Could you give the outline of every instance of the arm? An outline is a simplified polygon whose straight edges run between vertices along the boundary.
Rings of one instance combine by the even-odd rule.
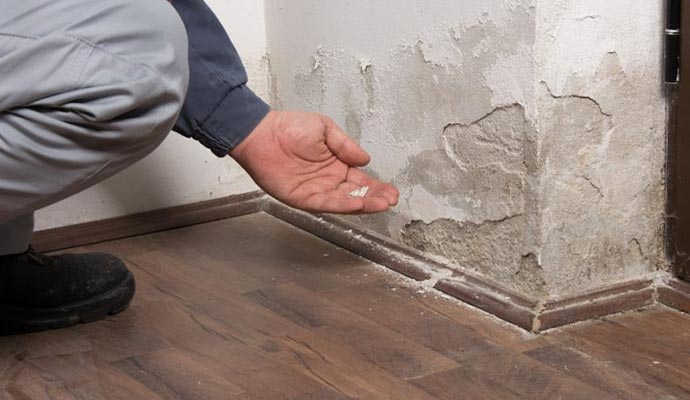
[[[269,106],[258,97],[246,86],[247,74],[240,58],[223,27],[209,7],[201,0],[173,0],[172,3],[186,26],[189,39],[189,53],[190,81],[187,96],[175,128],[177,132],[197,140],[220,157],[228,155],[230,149],[242,142],[269,112]]]
[[[369,155],[354,142],[329,118],[317,114],[273,111],[246,86],[247,76],[240,58],[220,22],[202,0],[172,0],[186,27],[189,39],[190,84],[186,100],[176,126],[176,130],[199,141],[220,157],[230,154],[266,193],[291,206],[312,212],[353,213],[372,213],[384,211],[397,203],[399,194],[395,188],[372,178],[359,169],[369,162]],[[368,188],[364,197],[351,195],[364,187]]]

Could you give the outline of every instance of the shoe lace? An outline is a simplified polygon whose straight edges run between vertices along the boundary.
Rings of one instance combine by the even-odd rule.
[[[49,264],[48,259],[46,256],[38,252],[34,247],[30,245],[26,251],[24,253],[25,256],[29,259],[38,264],[43,265],[47,265]]]
[[[28,249],[21,253],[4,255],[0,255],[0,263],[2,263],[6,260],[17,259],[23,259],[29,262],[44,266],[51,266],[50,257],[44,255],[37,251],[33,246],[29,246]]]

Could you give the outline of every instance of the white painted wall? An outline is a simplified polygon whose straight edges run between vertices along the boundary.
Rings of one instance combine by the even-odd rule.
[[[193,203],[256,190],[254,183],[229,157],[218,159],[209,151],[196,142],[173,132],[161,147],[145,159],[118,175],[77,195],[39,211],[36,216],[36,230],[98,220],[166,207]],[[266,42],[263,0],[207,0],[208,4],[212,7],[226,28],[243,59],[248,72],[250,85],[262,98],[269,99],[266,66]]]

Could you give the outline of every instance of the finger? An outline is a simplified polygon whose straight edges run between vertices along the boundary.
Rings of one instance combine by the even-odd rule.
[[[308,211],[320,213],[349,214],[361,214],[378,213],[388,210],[389,206],[388,201],[384,198],[379,197],[361,198],[353,198],[346,195],[341,191],[335,190],[326,194],[322,194],[314,195],[307,199],[304,204],[300,207]]]
[[[324,116],[326,127],[326,143],[330,150],[342,161],[348,165],[361,167],[367,165],[370,161],[370,156],[356,143],[331,120],[325,117]]]
[[[364,201],[360,198],[350,198],[339,192],[336,194],[318,194],[308,197],[299,208],[312,212],[321,213],[352,214],[362,212],[364,209]]]
[[[388,202],[390,206],[394,206],[398,204],[399,194],[398,190],[394,186],[372,179],[368,186],[370,187],[369,194],[373,197],[380,197],[385,198]]]
[[[399,199],[399,191],[393,186],[389,184],[383,184],[381,188],[381,192],[379,196],[385,198],[388,202],[390,206],[397,206]]]
[[[391,207],[387,199],[380,197],[367,197],[363,199],[364,201],[364,207],[361,214],[369,214],[380,213],[386,211]]]
[[[363,185],[356,184],[351,182],[345,182],[339,185],[338,188],[340,190],[350,197],[355,197],[352,193],[359,190],[363,187],[367,187],[368,189],[364,195],[358,197],[370,198],[377,197],[385,199],[389,206],[395,206],[398,202],[399,193],[393,186],[379,182],[380,181],[372,180]]]
[[[347,181],[355,184],[360,187],[365,186],[369,187],[368,195],[371,197],[383,197],[387,199],[390,206],[394,206],[398,204],[399,192],[394,186],[384,183],[369,176],[365,172],[355,168],[351,168],[348,172]]]

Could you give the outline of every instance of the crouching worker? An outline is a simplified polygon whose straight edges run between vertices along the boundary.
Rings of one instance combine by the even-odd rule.
[[[0,193],[0,333],[5,334],[59,328],[97,320],[125,309],[135,293],[134,279],[122,261],[112,255],[101,253],[46,256],[32,249],[33,212],[83,190],[120,171],[152,152],[172,129],[199,142],[220,157],[231,156],[243,166],[262,189],[284,203],[307,211],[339,213],[381,213],[397,203],[398,193],[394,187],[372,179],[358,168],[369,163],[369,156],[328,118],[317,114],[273,111],[246,86],[247,78],[242,63],[220,23],[202,0],[104,0],[0,0]],[[347,195],[363,185],[370,187],[365,197]]]

